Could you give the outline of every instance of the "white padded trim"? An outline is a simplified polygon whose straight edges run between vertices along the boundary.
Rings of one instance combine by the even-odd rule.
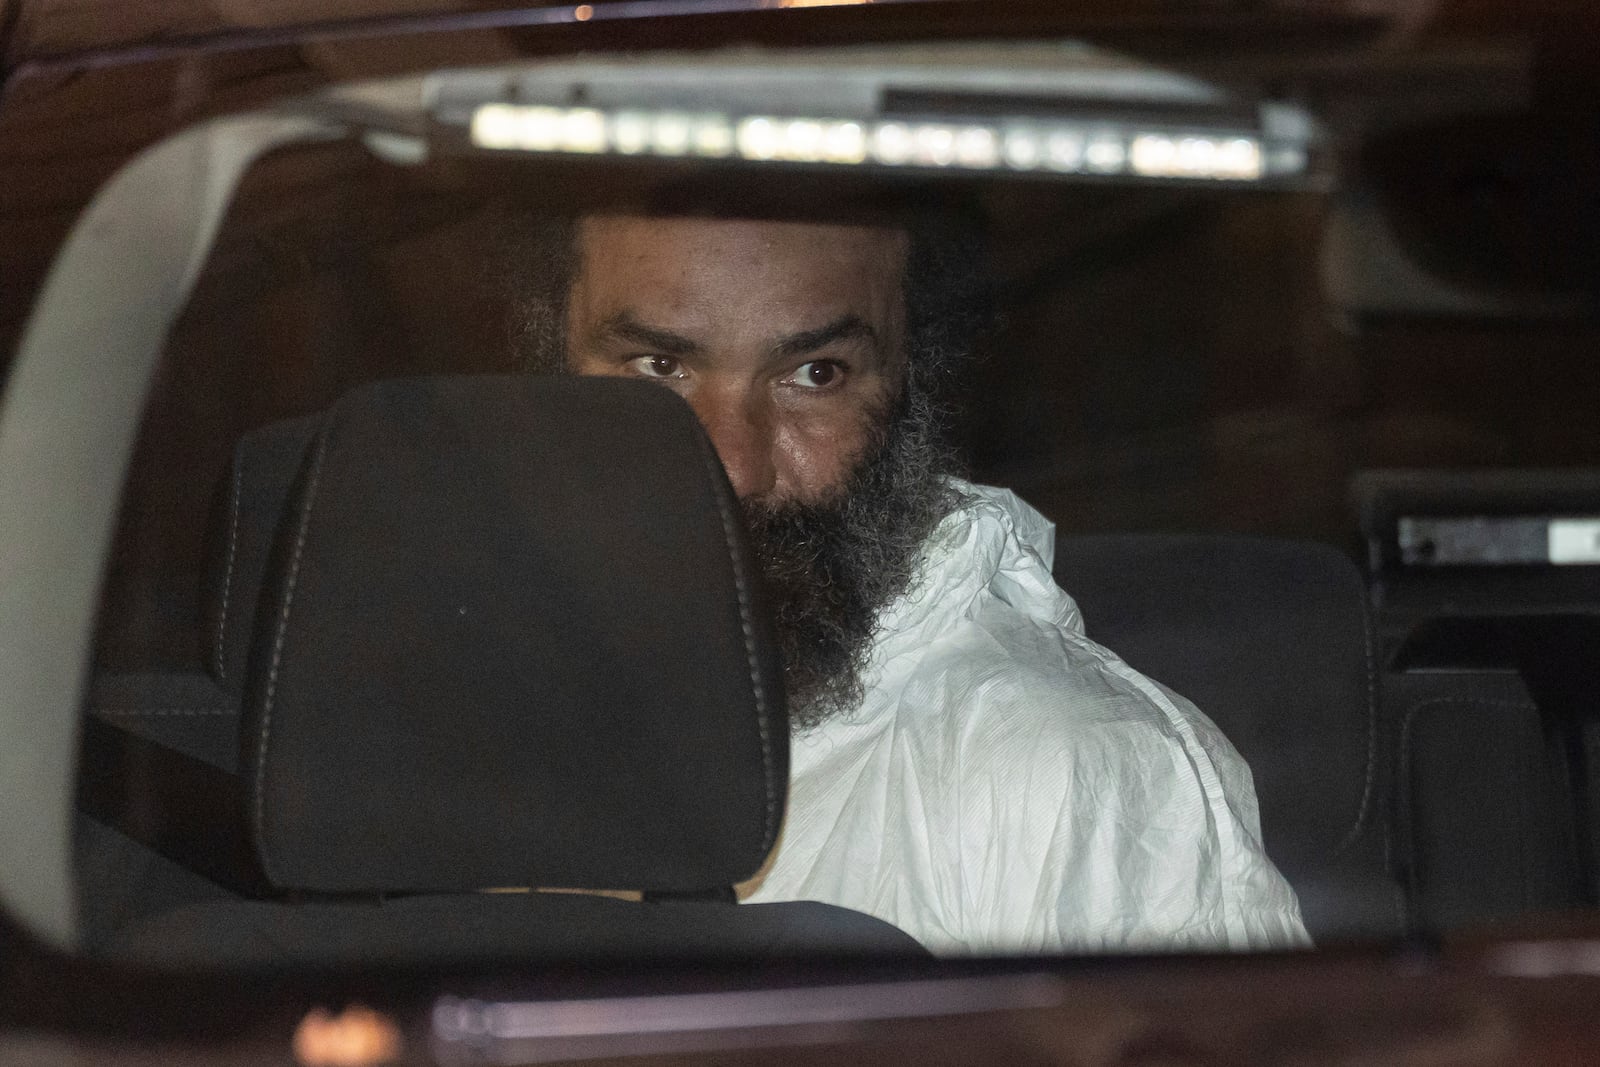
[[[0,906],[36,938],[67,951],[76,944],[71,818],[79,715],[91,652],[96,605],[124,479],[149,384],[172,323],[182,309],[242,173],[260,154],[285,143],[336,136],[341,130],[321,120],[287,114],[255,114],[215,120],[170,136],[130,161],[105,185],[76,224],[52,268],[16,355],[0,423],[0,631],[0,863]]]

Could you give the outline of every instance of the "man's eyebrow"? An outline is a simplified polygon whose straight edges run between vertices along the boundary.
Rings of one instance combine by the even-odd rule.
[[[865,338],[876,348],[879,340],[877,333],[867,322],[857,315],[848,314],[833,322],[817,329],[789,335],[778,342],[773,349],[773,356],[782,358],[810,354],[842,340]]]
[[[608,318],[600,325],[597,336],[603,339],[613,338],[648,347],[665,354],[677,356],[693,354],[700,350],[699,344],[691,339],[669,331],[649,326],[637,319],[631,312],[623,311]]]

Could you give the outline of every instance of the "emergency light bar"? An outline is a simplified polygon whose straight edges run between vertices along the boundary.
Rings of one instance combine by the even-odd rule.
[[[1296,183],[1316,176],[1320,130],[1307,112],[1293,102],[1239,97],[1220,85],[1071,41],[1054,42],[949,44],[754,53],[747,50],[631,56],[595,56],[508,68],[435,72],[424,93],[438,144],[484,151],[575,157],[604,156],[1072,177],[1102,177],[1228,183]]]
[[[479,106],[470,117],[470,139],[477,148],[551,154],[649,156],[668,158],[737,159],[748,162],[856,165],[985,171],[1038,172],[1171,179],[1258,181],[1267,177],[1294,177],[1305,173],[1308,155],[1302,145],[1266,143],[1256,130],[1154,128],[1111,122],[1078,122],[1023,119],[972,121],[830,118],[803,116],[746,115],[639,109],[613,110],[492,103]]]

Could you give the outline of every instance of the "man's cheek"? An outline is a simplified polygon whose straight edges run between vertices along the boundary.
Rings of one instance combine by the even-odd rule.
[[[792,435],[780,443],[779,454],[783,469],[780,476],[781,502],[820,504],[835,499],[846,490],[853,476],[866,460],[873,434],[871,426],[859,417],[810,426],[803,432]]]

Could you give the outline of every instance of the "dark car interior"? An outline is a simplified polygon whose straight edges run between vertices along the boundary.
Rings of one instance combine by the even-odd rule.
[[[135,460],[102,615],[79,804],[82,916],[97,951],[214,962],[919,950],[867,918],[811,905],[731,908],[727,888],[760,867],[759,839],[736,847],[725,831],[757,798],[696,790],[743,788],[758,777],[753,755],[666,737],[605,741],[559,717],[510,736],[516,710],[558,696],[589,715],[648,699],[709,739],[753,709],[723,708],[721,723],[707,694],[748,691],[742,639],[694,580],[728,553],[702,530],[657,530],[703,564],[680,571],[646,566],[639,532],[658,526],[649,501],[675,478],[686,493],[724,493],[679,427],[683,456],[618,495],[614,515],[573,523],[596,506],[585,481],[613,485],[638,452],[564,421],[516,369],[502,331],[505,276],[493,264],[517,244],[502,198],[521,171],[425,169],[416,177],[328,148],[267,159],[250,179],[173,339]],[[1418,384],[1367,349],[1416,335],[1416,320],[1375,320],[1355,342],[1325,322],[1311,348],[1341,352],[1376,393],[1346,409],[1321,409],[1329,376],[1355,371],[1283,363],[1306,355],[1253,348],[1317,299],[1303,249],[1318,195],[970,184],[929,209],[981,203],[991,221],[1001,294],[1009,303],[962,428],[977,477],[1016,486],[1061,526],[1054,573],[1082,607],[1090,636],[1194,701],[1222,727],[1253,769],[1268,852],[1296,888],[1310,934],[1322,945],[1425,936],[1589,905],[1594,867],[1582,653],[1594,580],[1585,566],[1440,554],[1418,548],[1417,525],[1493,516],[1545,523],[1594,510],[1588,438],[1511,446],[1579,465],[1501,477],[1451,466],[1447,433],[1373,442]],[[458,568],[457,581],[541,603],[578,605],[589,630],[524,634],[502,617],[441,643],[444,588],[417,581],[419,560]],[[372,482],[353,476],[327,498],[342,538],[302,560],[295,527],[322,442],[357,450]],[[460,436],[462,466],[429,471],[414,442],[362,408],[393,395]],[[511,390],[529,429],[514,443],[471,428],[449,392]],[[520,819],[473,836],[492,804],[474,768],[491,752],[539,754],[499,769],[493,787],[529,797]],[[307,637],[284,656],[272,624],[303,567]],[[688,656],[694,690],[671,697],[672,672],[619,696],[615,678]],[[1246,237],[1230,276],[1186,274],[1185,257]],[[492,888],[646,889],[646,903],[552,893],[481,893]],[[296,746],[309,777],[289,788],[273,780],[272,744]],[[1284,459],[1274,433],[1298,444],[1331,434],[1347,454]],[[456,692],[482,719],[451,713],[446,736],[416,739]],[[1280,426],[1229,443],[1227,420],[1276,418]],[[538,570],[526,539],[547,540],[569,571]],[[717,632],[719,653],[702,636],[690,653],[647,635]],[[582,188],[594,173],[553,167],[550,188]],[[597,644],[616,676],[572,673]],[[1506,325],[1463,337],[1486,353],[1503,345]],[[1061,244],[1008,246],[1006,236],[1030,226]],[[1441,468],[1385,472],[1389,458],[1424,455]],[[388,515],[380,475],[418,511]],[[549,481],[532,488],[502,486],[513,464]],[[1277,296],[1243,309],[1227,300],[1255,284]],[[484,522],[438,528],[427,515],[476,515]],[[468,257],[460,276],[438,276],[438,257]],[[637,615],[644,603],[670,612],[648,632]],[[211,354],[226,335],[236,351],[224,372]],[[703,826],[698,843],[667,835],[664,826]],[[1150,287],[1177,287],[1152,320]],[[785,729],[768,722],[767,743],[780,750]]]
[[[282,614],[286,570],[312,567],[293,556],[315,442],[330,432],[322,418],[302,418],[262,427],[241,439],[224,480],[206,579],[205,672],[106,674],[92,691],[84,782],[86,874],[85,913],[96,940],[120,951],[221,961],[272,958],[256,940],[295,961],[312,951],[405,956],[407,920],[392,914],[378,930],[349,944],[315,925],[314,910],[281,901],[284,893],[391,895],[452,888],[463,891],[518,879],[511,871],[531,871],[550,884],[598,888],[659,886],[651,900],[714,894],[759,866],[760,846],[744,859],[748,870],[678,886],[630,865],[652,846],[685,848],[658,829],[618,846],[619,830],[587,816],[591,807],[559,793],[540,802],[541,767],[526,767],[529,819],[546,810],[574,820],[564,831],[565,851],[542,840],[527,855],[579,853],[606,843],[616,859],[574,869],[512,863],[498,871],[478,869],[459,855],[422,883],[404,884],[388,867],[428,858],[411,854],[418,840],[441,840],[473,810],[473,802],[401,824],[402,855],[378,859],[364,881],[334,872],[324,884],[306,885],[261,871],[266,844],[259,824],[251,835],[241,823],[243,801],[318,792],[311,783],[268,792],[256,735],[266,727],[265,695],[283,639],[274,623]],[[1406,930],[1402,896],[1386,865],[1384,821],[1377,812],[1380,770],[1373,639],[1359,575],[1347,559],[1327,546],[1218,535],[1106,535],[1069,538],[1060,545],[1056,573],[1063,586],[1073,590],[1099,636],[1137,666],[1219,711],[1216,718],[1254,767],[1269,848],[1299,893],[1312,935],[1325,939],[1390,937]],[[490,705],[470,697],[467,679],[521,687],[497,699],[507,719],[521,718],[518,708],[543,706],[547,672],[592,662],[588,647],[568,647],[548,632],[525,637],[521,649],[496,648],[496,633],[515,630],[527,602],[518,596],[505,608],[513,616],[473,626],[474,640],[453,646],[429,635],[440,614],[427,589],[389,587],[417,574],[422,561],[458,561],[478,568],[491,589],[552,590],[534,594],[540,603],[565,604],[583,588],[571,554],[559,543],[545,557],[564,561],[565,572],[516,576],[517,540],[538,535],[590,545],[607,527],[581,490],[587,470],[611,491],[654,426],[645,420],[633,439],[606,438],[604,454],[593,448],[594,432],[576,440],[571,428],[587,411],[572,401],[595,383],[488,377],[476,379],[420,379],[387,387],[390,393],[416,392],[415,406],[433,417],[433,381],[453,384],[455,407],[436,416],[476,422],[486,401],[533,384],[555,393],[519,422],[513,447],[489,430],[466,442],[472,465],[444,469],[437,492],[444,502],[431,529],[413,514],[387,528],[370,497],[332,514],[345,540],[322,571],[352,603],[338,604],[311,642],[326,659],[304,669],[316,686],[309,699],[307,752],[354,746],[329,766],[398,782],[362,798],[360,779],[328,784],[326,805],[351,805],[352,840],[306,848],[311,855],[342,856],[389,815],[394,793],[411,790],[425,753],[443,760],[437,739],[407,760],[351,760],[354,752],[389,752],[404,721],[378,720],[364,734],[343,709],[376,706],[402,711],[416,681],[381,651],[412,661],[420,645],[437,650],[427,678],[459,677],[453,688],[416,698],[419,722],[439,717],[441,707]],[[704,632],[713,613],[695,615],[683,589],[663,587],[658,562],[641,563],[637,576],[608,574],[614,560],[635,558],[637,546],[607,543],[587,579],[623,590],[616,606],[571,605],[604,647],[649,654],[657,633]],[[649,811],[673,813],[666,826],[700,824],[695,807],[662,805],[694,754],[725,743],[687,747],[661,789],[640,790],[644,776],[590,736],[561,738],[561,721],[549,726],[580,778],[632,793]],[[506,505],[510,470],[536,456],[560,482],[518,489],[530,503],[508,509],[524,526],[463,536],[458,481],[481,493],[486,484],[478,465],[503,464],[482,507],[495,516]],[[429,440],[427,417],[411,416],[350,462],[369,485],[408,485],[408,507],[427,489],[400,450]],[[627,695],[584,694],[585,707],[673,707],[672,722],[697,714],[715,680],[701,677],[695,695],[670,701],[656,682]],[[661,507],[647,499],[616,521],[666,554],[654,517]],[[635,597],[659,597],[686,612],[682,620],[657,631],[643,625]],[[697,433],[680,425],[700,472],[671,455],[659,459],[677,477],[706,473]],[[530,931],[573,930],[544,919],[526,901],[553,903],[545,896],[513,900]],[[426,793],[438,802],[478,776],[456,769],[435,780]],[[463,748],[467,767],[513,742],[496,734]],[[441,935],[430,951],[482,953],[470,923],[455,943]],[[851,938],[784,941],[788,950],[851,947]],[[524,957],[534,951],[491,926],[488,943]],[[318,586],[307,580],[294,594],[303,613],[316,610]],[[452,905],[463,908],[507,907],[503,897],[478,895]],[[735,777],[731,767],[694,767],[691,781]],[[856,915],[840,928],[852,937],[873,933],[870,920]],[[357,566],[379,544],[396,551],[362,573]],[[542,752],[553,740],[518,739],[516,751]],[[240,896],[278,898],[277,904],[248,904],[217,891],[225,888]],[[698,647],[683,658],[704,672],[709,649]],[[581,935],[546,952],[588,951]],[[679,497],[663,490],[653,469],[646,483],[659,500]],[[362,693],[362,681],[392,679],[382,694]],[[544,530],[576,512],[589,517],[551,534]],[[596,907],[588,898],[562,897],[556,907]],[[581,694],[589,682],[581,672],[563,683]],[[144,876],[132,884],[105,884],[136,869]],[[873,951],[883,939],[864,935],[856,950]],[[639,757],[653,766],[661,748],[648,744]],[[256,931],[262,921],[284,926],[272,937]],[[142,854],[124,836],[155,846],[155,854]],[[209,888],[171,860],[220,884]],[[353,904],[331,914],[377,914]],[[741,910],[778,911],[820,906],[785,905]],[[725,685],[749,668],[735,660]],[[782,745],[786,731],[773,727],[771,744]],[[705,810],[734,810],[725,797]],[[359,392],[334,410],[349,409],[363,397]],[[475,804],[492,812],[491,797],[480,795]],[[746,589],[758,592],[759,582],[745,573]],[[706,946],[694,941],[682,947],[693,955]],[[684,570],[686,589],[701,569]],[[293,934],[302,921],[316,936]],[[612,400],[603,388],[591,404]],[[729,837],[720,827],[711,845]],[[623,408],[614,418],[637,418]]]
[[[873,114],[1043,121],[1260,123],[1261,142],[1191,139],[1208,161],[1244,143],[1244,164],[1197,181],[1178,136],[1142,137],[1157,155],[1130,169],[1009,158],[934,164],[827,169],[779,144],[736,164],[727,153],[544,151],[545,123],[629,111],[627,62],[599,61],[590,95],[538,98],[558,78],[536,65],[442,80],[423,122],[271,151],[248,169],[162,348],[124,488],[96,618],[76,799],[79,915],[92,953],[207,963],[918,951],[897,932],[834,908],[734,906],[731,887],[759,871],[781,824],[785,727],[759,601],[722,476],[685,413],[637,396],[529,377],[512,328],[537,263],[523,255],[540,218],[670,183],[757,182],[815,204],[863,190],[983,227],[1001,324],[981,355],[955,429],[974,480],[1013,488],[1058,525],[1055,577],[1081,607],[1089,635],[1211,715],[1253,768],[1266,850],[1290,880],[1319,945],[1446,936],[1480,925],[1592,907],[1600,897],[1600,815],[1590,783],[1599,753],[1590,686],[1600,519],[1596,248],[1592,104],[1515,47],[1441,48],[1429,62],[1327,42],[1303,71],[1222,40],[1135,71],[1169,96],[1120,109],[1021,95],[885,91]],[[1040,49],[1021,31],[1014,56],[1079,55],[1089,84],[1121,61],[1075,42]],[[607,406],[634,441],[586,431],[556,401]],[[479,92],[512,121],[497,146],[472,141]],[[467,395],[495,410],[518,432],[495,434],[462,412]],[[384,110],[378,94],[341,100],[359,118]],[[429,435],[451,444],[449,469],[417,444]],[[739,78],[766,65],[730,49]],[[690,515],[663,499],[711,502]],[[630,892],[637,900],[544,891]]]
[[[1567,0],[606,0],[340,0],[325,4],[0,0],[0,969],[0,1062],[402,1064],[835,1062],[1577,1064],[1600,1058],[1600,703],[1600,75],[1595,11]],[[1264,848],[1295,891],[1316,952],[942,959],[878,918],[818,902],[742,903],[782,844],[791,741],[779,652],[730,482],[692,411],[654,385],[540,375],[528,351],[530,293],[557,275],[541,243],[553,218],[727,188],[818,215],[867,201],[980,238],[995,313],[950,425],[970,480],[1013,490],[1056,526],[1054,573],[1094,639],[1216,721],[1252,771]]]

